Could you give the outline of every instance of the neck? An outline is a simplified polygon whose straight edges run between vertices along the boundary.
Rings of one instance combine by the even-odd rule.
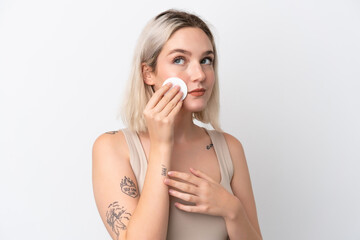
[[[201,134],[203,130],[198,126],[193,123],[192,114],[191,112],[187,112],[182,109],[178,114],[175,120],[174,137],[175,144],[176,143],[183,143],[191,141]]]

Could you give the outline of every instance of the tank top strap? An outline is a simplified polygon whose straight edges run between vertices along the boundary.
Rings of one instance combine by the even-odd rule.
[[[206,129],[212,141],[214,149],[217,155],[221,173],[222,177],[221,181],[222,183],[225,179],[227,183],[231,183],[232,178],[233,174],[233,165],[229,149],[225,138],[223,134],[224,133],[219,132],[215,130],[210,130]]]
[[[124,128],[126,129],[121,129],[124,134],[128,146],[130,157],[130,163],[137,181],[139,189],[139,193],[143,192],[142,191],[143,186],[146,174],[147,164],[146,156],[139,138],[136,132],[131,131],[129,128]]]

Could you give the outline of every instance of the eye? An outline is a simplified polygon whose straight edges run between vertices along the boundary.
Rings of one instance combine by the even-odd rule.
[[[176,57],[175,59],[174,57],[173,63],[178,64],[184,64],[185,63],[185,59],[182,57]]]
[[[211,65],[213,63],[213,59],[209,57],[204,58],[201,62],[201,64]]]

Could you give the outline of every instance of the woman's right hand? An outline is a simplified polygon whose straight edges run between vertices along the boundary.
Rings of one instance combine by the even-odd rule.
[[[143,112],[146,122],[149,134],[150,140],[152,144],[167,144],[173,144],[174,132],[174,121],[176,116],[180,110],[182,106],[183,101],[179,99],[181,99],[182,93],[179,86],[176,86],[169,91],[167,91],[171,88],[172,84],[168,83],[163,86],[154,93],[147,104]]]

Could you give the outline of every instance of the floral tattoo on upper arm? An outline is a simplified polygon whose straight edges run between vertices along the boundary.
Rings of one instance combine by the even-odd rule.
[[[130,220],[131,214],[127,212],[124,208],[125,207],[120,207],[117,201],[109,205],[106,214],[106,220],[109,225],[114,233],[116,234],[118,240],[120,235],[120,230],[126,230],[127,228],[124,222],[128,222]]]

